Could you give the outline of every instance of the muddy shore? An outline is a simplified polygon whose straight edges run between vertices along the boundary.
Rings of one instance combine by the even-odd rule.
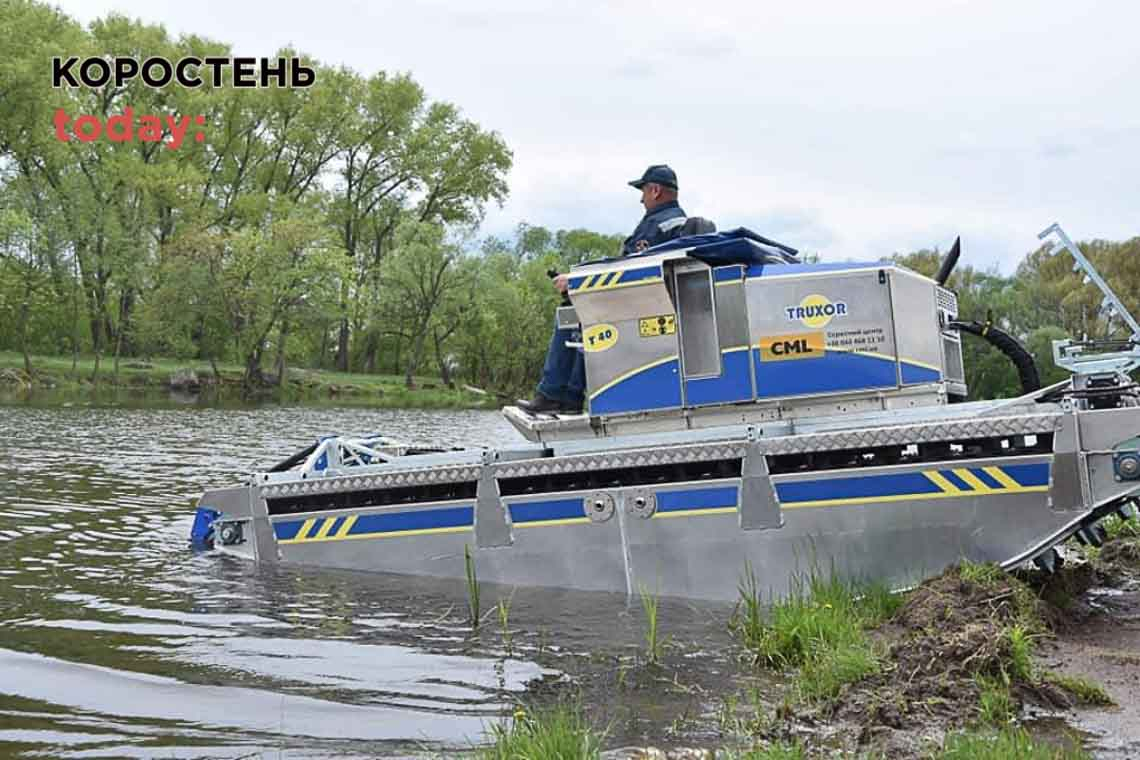
[[[656,664],[644,649],[624,656],[593,655],[610,659],[609,668],[594,662],[568,683],[551,684],[532,693],[529,708],[573,704],[604,737],[602,757],[612,760],[714,757],[762,758],[775,757],[827,758],[832,757],[938,758],[960,737],[1014,736],[1034,745],[1017,757],[1140,758],[1140,593],[1140,538],[1134,533],[1109,540],[1101,549],[1065,546],[1066,563],[1056,574],[991,572],[975,578],[955,567],[905,595],[897,612],[867,632],[881,663],[877,673],[848,682],[835,697],[804,699],[800,670],[759,666],[746,648],[734,640],[720,651],[712,668],[699,641],[670,641]]]

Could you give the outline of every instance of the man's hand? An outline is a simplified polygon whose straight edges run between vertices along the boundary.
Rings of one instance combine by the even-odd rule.
[[[553,280],[554,286],[559,292],[565,294],[568,289],[568,274],[558,274]]]

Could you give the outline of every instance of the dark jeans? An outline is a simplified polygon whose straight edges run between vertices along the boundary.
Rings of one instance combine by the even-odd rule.
[[[565,346],[566,341],[580,342],[580,331],[574,330],[556,328],[550,342],[544,365],[541,380],[537,387],[538,392],[547,397],[567,404],[578,405],[583,402],[586,382],[585,377],[584,358],[581,350]]]

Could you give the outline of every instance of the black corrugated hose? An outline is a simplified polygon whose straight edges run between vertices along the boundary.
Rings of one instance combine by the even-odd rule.
[[[983,338],[1009,358],[1017,369],[1023,393],[1028,394],[1041,388],[1040,378],[1032,355],[1017,339],[989,323],[951,321],[948,327]]]

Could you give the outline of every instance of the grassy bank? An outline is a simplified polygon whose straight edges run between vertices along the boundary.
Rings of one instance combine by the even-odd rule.
[[[1053,672],[1044,666],[1042,647],[1089,613],[1065,612],[1104,573],[1135,575],[1140,565],[1140,521],[1112,519],[1106,526],[1110,540],[1089,564],[1076,563],[1054,576],[1035,572],[1008,574],[995,565],[963,561],[906,593],[890,594],[882,584],[854,582],[819,572],[800,577],[782,599],[766,598],[754,573],[745,566],[738,586],[739,600],[729,625],[740,648],[733,658],[745,665],[738,682],[748,695],[730,688],[714,718],[706,709],[714,693],[678,680],[690,650],[679,643],[658,654],[650,641],[669,637],[669,626],[642,592],[646,653],[633,658],[633,666],[618,668],[613,689],[687,689],[697,694],[705,712],[675,721],[662,738],[674,744],[680,736],[696,738],[697,747],[660,750],[651,746],[628,749],[622,760],[687,758],[757,760],[814,760],[818,758],[912,758],[916,760],[1087,760],[1080,735],[1032,720],[1033,713],[1102,708],[1114,704],[1105,688],[1086,676]],[[493,746],[480,748],[476,757],[500,760],[531,758],[599,758],[627,717],[612,709],[595,710],[585,691],[555,705],[519,707],[514,720],[495,730]],[[776,675],[752,680],[748,672]]]
[[[61,400],[86,397],[93,392],[119,390],[137,393],[179,391],[221,398],[242,397],[243,368],[236,364],[217,364],[217,374],[208,362],[161,358],[121,360],[116,378],[112,361],[103,358],[96,376],[94,357],[82,356],[73,364],[72,357],[32,356],[33,375],[25,373],[23,356],[14,352],[0,352],[0,394],[48,394]],[[258,398],[282,401],[317,401],[342,400],[346,403],[388,408],[497,408],[502,402],[493,395],[443,386],[437,377],[415,377],[415,388],[407,389],[403,376],[337,372],[328,370],[288,369],[281,384],[258,390]]]

